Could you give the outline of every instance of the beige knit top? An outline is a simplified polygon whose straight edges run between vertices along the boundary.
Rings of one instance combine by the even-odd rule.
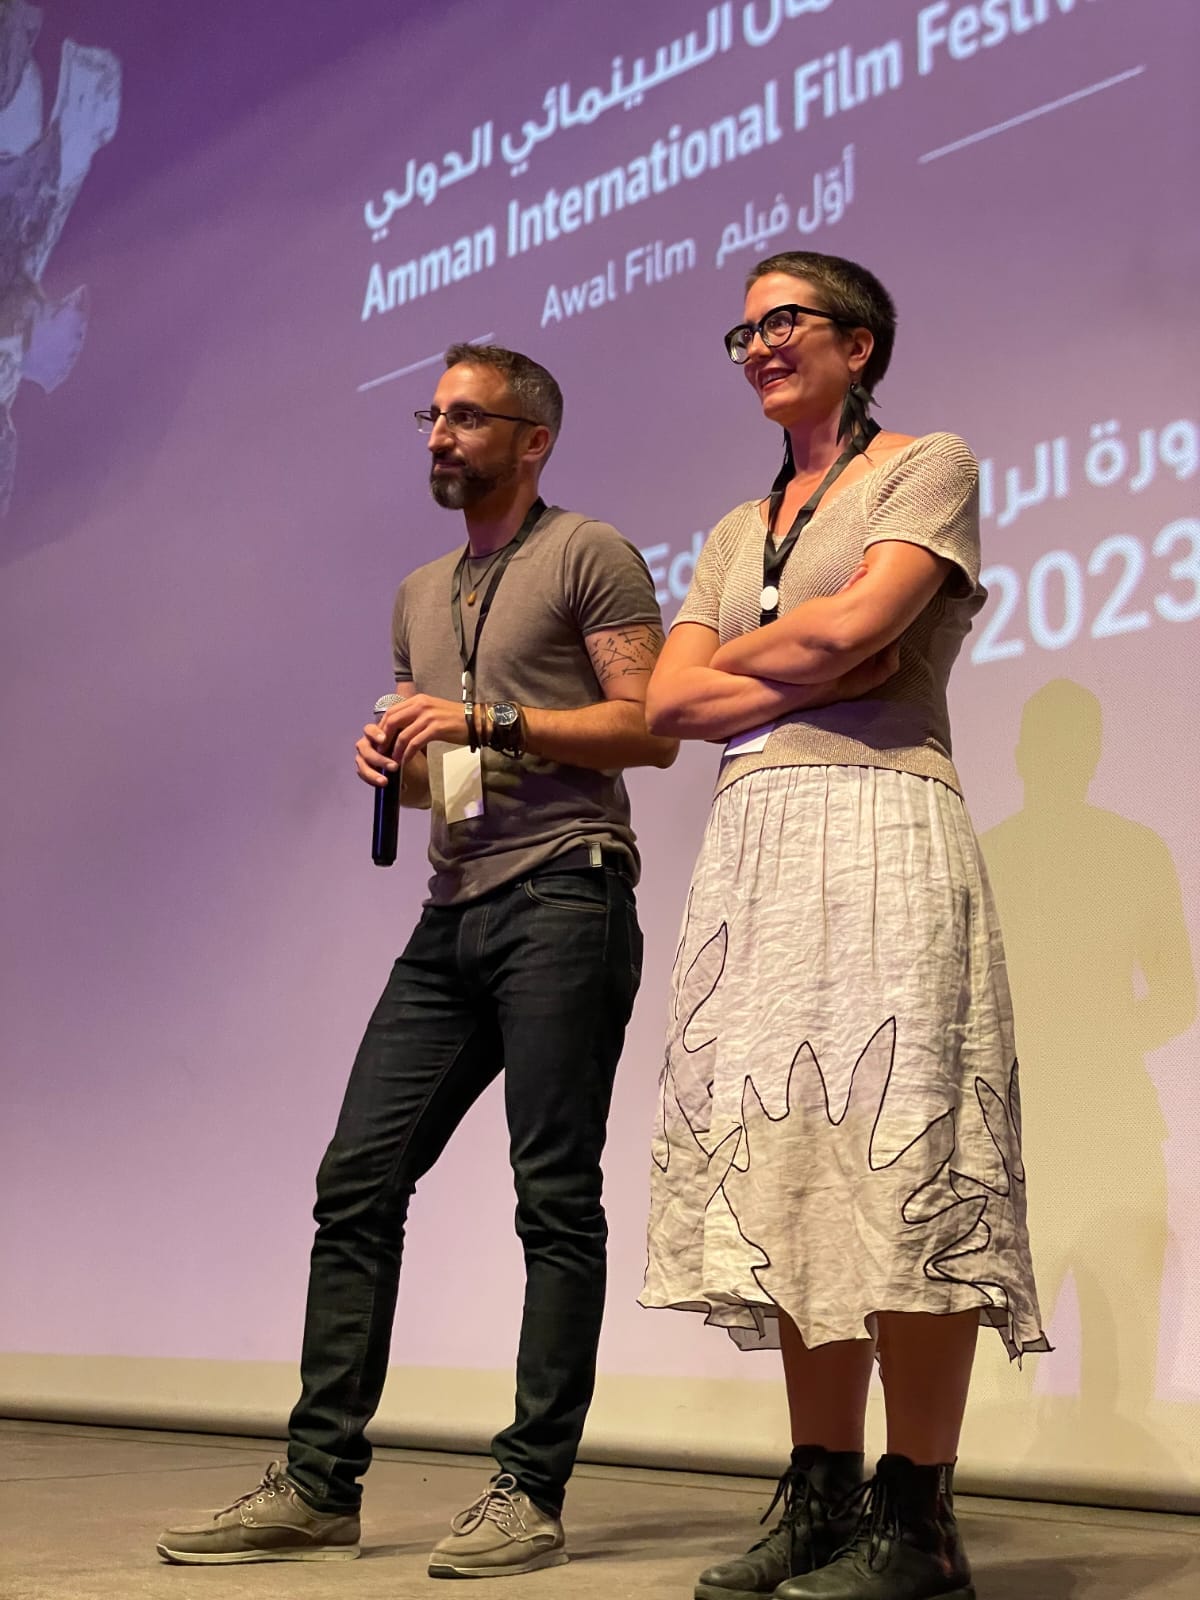
[[[953,763],[946,691],[950,670],[987,592],[979,586],[978,465],[968,445],[954,434],[933,433],[912,442],[855,483],[820,506],[794,548],[780,582],[780,615],[807,599],[835,593],[850,579],[868,545],[888,539],[918,544],[955,563],[942,588],[900,638],[900,669],[870,697],[790,714],[776,723],[762,750],[725,759],[717,782],[718,792],[752,771],[791,765],[853,765],[885,768],[937,779],[962,792]],[[714,528],[700,556],[691,589],[675,621],[699,623],[716,630],[722,643],[758,627],[765,528],[758,501],[741,503]]]

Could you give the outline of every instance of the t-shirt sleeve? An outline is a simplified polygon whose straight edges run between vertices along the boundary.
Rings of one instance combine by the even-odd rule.
[[[610,525],[586,520],[568,537],[564,554],[564,591],[568,608],[584,638],[596,632],[641,624],[662,627],[661,611],[656,600],[653,581],[642,555]]]
[[[980,571],[979,484],[978,463],[966,442],[954,435],[942,433],[923,438],[887,471],[881,473],[867,507],[867,528],[863,548],[879,541],[894,540],[919,545],[954,563],[962,576],[957,587],[964,595],[977,591]]]
[[[412,682],[412,672],[408,636],[405,597],[405,585],[401,584],[396,595],[393,608],[392,627],[393,667],[395,682]]]
[[[726,565],[723,534],[731,518],[725,517],[710,533],[701,550],[687,595],[672,624],[673,628],[683,621],[700,624],[720,633],[720,606],[726,579]]]

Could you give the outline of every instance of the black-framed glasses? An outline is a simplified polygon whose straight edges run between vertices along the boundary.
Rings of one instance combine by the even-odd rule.
[[[755,323],[744,323],[733,328],[725,335],[724,344],[730,359],[740,366],[748,361],[754,337],[758,335],[769,349],[784,345],[790,339],[799,315],[816,316],[846,328],[854,325],[845,318],[818,308],[797,304],[785,304],[771,309]]]
[[[456,403],[443,410],[437,406],[413,412],[420,434],[430,434],[439,420],[443,420],[451,432],[458,434],[478,430],[487,419],[505,420],[532,425],[537,425],[534,419],[486,411],[479,407],[463,403]]]

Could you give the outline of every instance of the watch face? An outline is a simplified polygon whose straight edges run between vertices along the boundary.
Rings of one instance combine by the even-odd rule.
[[[518,720],[518,712],[514,705],[506,703],[497,703],[493,709],[492,715],[494,723],[501,727],[510,727],[516,724]]]

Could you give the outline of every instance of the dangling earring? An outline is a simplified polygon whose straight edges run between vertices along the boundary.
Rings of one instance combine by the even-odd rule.
[[[873,396],[856,378],[849,386],[844,401],[840,420],[838,437],[839,441],[848,435],[851,443],[862,451],[879,428],[869,416],[869,409],[873,402]]]

